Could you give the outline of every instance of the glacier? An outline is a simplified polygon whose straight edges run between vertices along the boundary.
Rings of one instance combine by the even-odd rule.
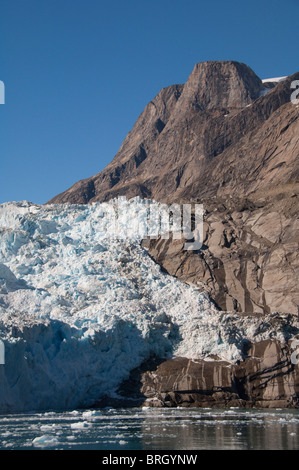
[[[282,342],[288,341],[299,326],[297,318],[287,319],[282,315],[273,323],[273,316],[253,316],[219,311],[205,293],[165,273],[150,257],[138,237],[115,237],[110,229],[109,208],[115,204],[114,200],[107,203],[96,203],[85,205],[51,205],[41,206],[24,201],[0,204],[0,340],[5,348],[5,363],[0,365],[0,413],[47,410],[67,410],[92,406],[102,396],[115,394],[120,383],[128,378],[130,371],[154,355],[163,358],[179,356],[194,359],[200,358],[208,360],[212,354],[231,362],[242,360],[245,342],[274,338]],[[134,227],[146,218],[148,204],[158,204],[153,201],[145,201],[135,198],[128,203],[139,204],[138,219],[132,218],[131,234],[135,234]]]

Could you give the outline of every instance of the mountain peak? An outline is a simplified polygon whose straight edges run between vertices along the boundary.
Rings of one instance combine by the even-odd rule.
[[[163,89],[148,103],[124,141],[115,157],[104,170],[88,179],[80,181],[63,193],[53,198],[49,203],[83,203],[108,200],[119,195],[130,197],[139,196],[162,201],[208,197],[223,194],[248,194],[266,185],[284,183],[297,177],[298,171],[296,144],[298,119],[296,107],[290,101],[290,79],[297,79],[299,74],[295,74],[265,91],[265,85],[248,65],[235,61],[207,61],[196,64],[186,83],[181,85],[171,85]],[[276,143],[277,135],[282,135]]]
[[[234,61],[207,61],[196,64],[185,85],[183,96],[185,95],[188,104],[196,107],[200,109],[231,108],[243,108],[258,98],[260,92],[263,88],[263,83],[250,67],[245,64]]]

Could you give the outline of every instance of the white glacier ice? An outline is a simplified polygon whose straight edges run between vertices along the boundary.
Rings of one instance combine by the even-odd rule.
[[[57,445],[58,443],[59,442],[57,437],[53,436],[50,436],[44,435],[33,439],[32,443],[34,447],[44,448],[47,447],[51,447]]]
[[[282,341],[289,338],[291,328],[273,326],[267,317],[241,316],[233,313],[219,312],[205,294],[163,272],[136,239],[118,240],[107,235],[108,222],[105,211],[107,204],[39,206],[26,202],[0,204],[0,338],[5,347],[5,364],[0,366],[0,412],[39,410],[72,409],[91,405],[104,394],[113,393],[121,382],[128,377],[130,371],[152,355],[163,357],[183,356],[196,359],[215,354],[231,362],[241,358],[244,341],[275,337]],[[146,202],[140,202],[139,218],[146,217]]]

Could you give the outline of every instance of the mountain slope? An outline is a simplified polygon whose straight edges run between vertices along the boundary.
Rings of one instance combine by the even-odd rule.
[[[99,174],[77,183],[73,187],[52,199],[49,203],[60,203],[64,202],[81,203],[107,200],[118,195],[149,197],[156,200],[170,201],[226,194],[249,194],[256,189],[268,185],[283,183],[299,177],[299,165],[296,152],[299,132],[298,110],[290,101],[291,90],[290,85],[292,81],[299,78],[299,73],[282,81],[264,95],[265,85],[248,66],[235,62],[205,62],[196,65],[185,85],[175,85],[164,89],[147,105],[111,163]]]

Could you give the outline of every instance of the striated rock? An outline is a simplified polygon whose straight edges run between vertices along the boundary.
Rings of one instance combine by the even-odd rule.
[[[275,340],[266,340],[259,343],[248,345],[244,361],[237,364],[233,364],[214,358],[192,360],[180,357],[167,360],[153,360],[132,371],[130,378],[122,384],[119,390],[118,402],[120,406],[128,406],[127,396],[136,405],[143,405],[155,407],[252,407],[265,408],[280,407],[287,408],[299,407],[299,366],[292,363],[291,359],[292,349],[290,344],[282,344]],[[115,399],[112,403],[117,406]],[[110,401],[106,398],[106,405]]]
[[[219,407],[224,406],[243,406],[243,402],[240,398],[234,385],[232,371],[229,363],[222,361],[208,361],[200,360],[196,361],[185,358],[176,358],[163,362],[156,370],[146,372],[142,378],[142,386],[141,391],[146,398],[145,404],[149,406],[157,406],[159,402],[161,406],[195,406],[200,407],[215,406]]]
[[[248,357],[244,362],[239,365],[234,367],[234,377],[235,383],[239,396],[256,407],[299,407],[299,365],[292,364],[291,359],[292,350],[290,344],[284,345],[276,341],[267,340],[252,345],[248,352]]]
[[[184,251],[184,240],[163,239],[146,240],[142,243],[148,250],[150,255],[169,273],[176,276],[185,282],[192,284],[208,293],[221,310],[235,310],[248,313],[273,313],[277,311],[298,314],[299,292],[298,286],[299,270],[298,244],[299,240],[299,184],[289,184],[258,192],[247,199],[215,198],[204,203],[205,212],[204,219],[204,244],[200,251]]]

